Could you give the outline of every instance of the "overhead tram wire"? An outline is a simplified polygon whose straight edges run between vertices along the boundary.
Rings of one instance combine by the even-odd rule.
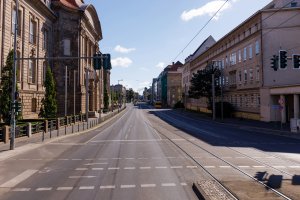
[[[212,20],[220,11],[226,4],[229,1],[227,0],[217,11],[206,23],[197,33],[189,42],[178,54],[173,61],[175,62],[176,60],[184,51],[193,41]],[[281,10],[285,8],[289,5],[295,1],[296,0],[292,0],[288,2],[278,9],[273,13],[267,17],[263,19],[262,19],[261,23],[262,22],[266,20]],[[279,25],[279,26],[287,22],[289,19],[287,20],[283,23]],[[264,34],[266,34],[272,31],[272,30],[266,33]],[[292,18],[295,17],[294,15]],[[295,47],[293,48],[298,48],[296,47]]]
[[[214,14],[204,25],[197,33],[188,43],[178,54],[173,61],[177,61],[176,60],[184,51],[194,40],[202,31],[212,20],[220,11],[226,4],[229,0],[226,0],[222,5]]]

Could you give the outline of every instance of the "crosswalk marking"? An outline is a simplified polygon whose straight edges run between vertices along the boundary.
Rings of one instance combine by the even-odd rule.
[[[162,183],[161,186],[166,187],[173,187],[177,185],[174,183]]]
[[[144,188],[156,187],[156,184],[141,184],[141,187]]]
[[[105,186],[100,186],[100,189],[115,189],[115,185],[107,185]]]
[[[16,188],[11,191],[18,192],[27,192],[31,190],[31,188]]]
[[[80,185],[79,190],[92,190],[96,187],[94,186],[81,186]]]
[[[151,169],[151,167],[140,167],[140,169]]]
[[[77,168],[74,170],[79,171],[84,171],[89,169],[87,168]]]
[[[120,187],[121,189],[126,188],[135,188],[137,186],[135,185],[121,185]]]
[[[52,187],[47,187],[43,188],[37,188],[36,191],[51,191],[52,189]]]
[[[57,191],[66,191],[73,190],[73,187],[59,187],[58,186]]]
[[[184,167],[182,166],[172,166],[169,168],[174,169],[179,169]]]

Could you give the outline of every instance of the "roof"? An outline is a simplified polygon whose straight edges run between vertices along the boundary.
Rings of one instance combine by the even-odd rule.
[[[52,2],[59,2],[63,5],[69,8],[74,9],[80,9],[84,4],[83,0],[52,0]]]

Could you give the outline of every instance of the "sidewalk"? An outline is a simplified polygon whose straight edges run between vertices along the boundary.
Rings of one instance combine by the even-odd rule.
[[[278,122],[265,122],[252,120],[235,118],[226,118],[222,120],[218,118],[219,119],[216,119],[215,123],[224,124],[234,126],[238,128],[256,131],[266,134],[280,135],[297,139],[300,139],[300,133],[293,133],[290,131],[290,127],[289,123],[280,125],[282,124]],[[200,120],[204,120],[213,122],[211,117],[208,116],[204,114],[182,109],[178,109],[173,111],[193,118],[197,118]]]
[[[101,120],[100,124],[98,118],[90,118],[89,117],[88,122],[81,122],[77,123],[67,126],[63,126],[58,129],[59,130],[53,130],[46,133],[42,132],[37,133],[32,135],[32,137],[24,137],[16,138],[15,141],[15,147],[17,148],[30,144],[41,144],[45,142],[49,142],[54,139],[63,136],[74,134],[79,134],[82,132],[89,130],[94,129],[102,125],[106,121],[112,118],[120,112],[127,108],[126,107],[122,107],[120,111],[116,110],[112,112],[104,113],[101,114]],[[2,152],[9,151],[10,147],[10,143],[8,142],[9,143],[0,142],[0,153]]]

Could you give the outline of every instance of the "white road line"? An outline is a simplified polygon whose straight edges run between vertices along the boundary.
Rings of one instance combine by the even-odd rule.
[[[134,167],[124,167],[125,170],[133,170],[137,168]]]
[[[74,170],[79,171],[84,171],[89,169],[87,168],[77,168]]]
[[[224,159],[229,159],[233,158],[229,156],[227,157],[221,157]]]
[[[271,167],[278,168],[287,168],[284,166],[273,166]]]
[[[268,159],[274,159],[276,157],[271,156],[269,157],[265,157]]]
[[[97,171],[105,170],[102,168],[92,168],[92,170]]]
[[[167,169],[167,167],[165,166],[157,166],[154,168],[159,169]]]
[[[96,187],[92,186],[81,186],[80,185],[79,190],[92,190]]]
[[[149,159],[147,158],[137,158],[143,160]]]
[[[253,166],[253,168],[264,168],[266,166]]]
[[[187,186],[187,183],[180,183],[181,186]]]
[[[135,185],[122,185],[119,187],[123,189],[128,188],[135,188],[137,186]]]
[[[182,166],[172,166],[169,168],[174,169],[179,169],[184,167]]]
[[[221,168],[231,168],[231,166],[218,166]]]
[[[52,187],[47,187],[43,188],[37,188],[36,191],[51,191],[52,189]]]
[[[109,160],[106,158],[98,158],[98,160]]]
[[[31,159],[34,161],[41,161],[43,159]]]
[[[140,169],[151,169],[151,167],[140,167]]]
[[[66,159],[62,158],[63,159],[57,159],[60,161],[66,161],[70,159]]]
[[[69,176],[70,179],[74,179],[85,178],[94,178],[97,176]]]
[[[81,161],[83,159],[79,159],[76,158],[71,160],[75,161]]]
[[[0,184],[0,188],[10,188],[14,187],[31,176],[39,170],[27,170],[25,171],[12,179],[6,182],[1,185]]]
[[[115,185],[107,185],[105,186],[100,186],[100,189],[115,189]]]
[[[27,192],[31,190],[31,188],[16,188],[11,191],[18,192]]]
[[[83,164],[88,166],[97,165],[107,165],[109,163],[86,163],[88,164]]]
[[[90,159],[86,159],[84,160],[90,161],[95,159],[88,158]]]
[[[240,168],[250,168],[250,166],[237,166]]]
[[[152,187],[150,188],[156,187],[156,184],[141,184],[141,187],[144,188],[149,188]]]
[[[234,157],[237,159],[244,159],[246,157]]]
[[[127,160],[134,160],[136,158],[124,158]]]
[[[119,160],[123,158],[121,158],[112,158],[112,160]]]
[[[161,186],[166,187],[173,187],[177,185],[174,183],[162,183]]]
[[[57,191],[66,191],[73,190],[73,187],[59,187],[58,186]]]
[[[108,168],[108,170],[119,170],[121,168],[117,167],[112,167]]]
[[[152,159],[163,159],[160,157],[152,157]]]
[[[289,166],[289,168],[300,168],[300,166]]]
[[[186,166],[186,168],[190,169],[194,169],[198,167],[196,166]]]
[[[214,166],[204,166],[204,168],[217,168]]]
[[[185,141],[185,139],[170,139],[173,141]]]
[[[25,159],[18,159],[21,161],[27,161],[31,159],[23,158]]]

